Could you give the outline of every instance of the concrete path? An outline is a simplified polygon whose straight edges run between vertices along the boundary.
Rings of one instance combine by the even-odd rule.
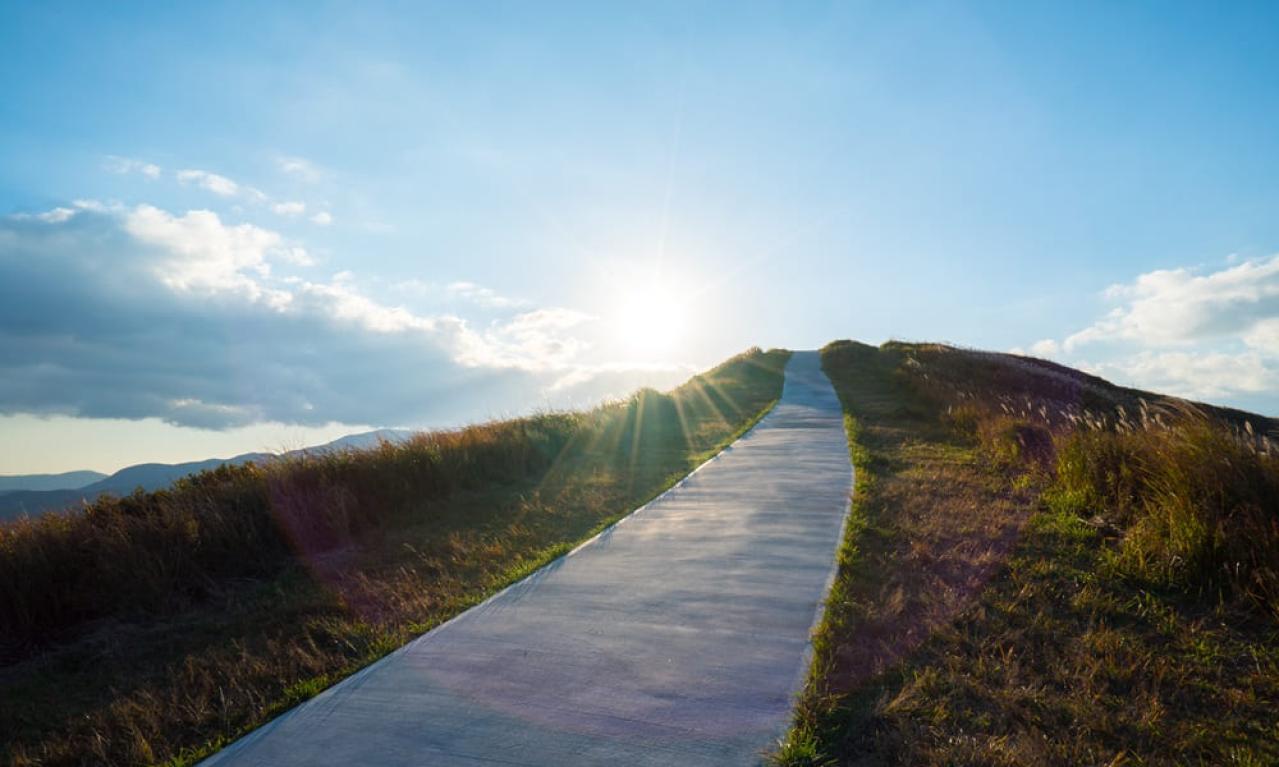
[[[582,547],[252,733],[203,763],[209,765],[735,765],[754,765],[784,732],[809,659],[809,633],[828,588],[853,478],[839,404],[814,352],[796,352],[787,366],[783,399],[753,430],[675,487]]]

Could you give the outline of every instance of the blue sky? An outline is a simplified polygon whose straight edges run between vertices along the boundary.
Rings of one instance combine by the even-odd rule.
[[[1019,349],[1091,369],[1115,381],[1279,414],[1279,96],[1273,4],[1012,3],[544,4],[35,4],[0,4],[0,346],[0,473],[117,467],[142,460],[179,460],[318,441],[371,425],[449,425],[546,406],[586,404],[646,382],[664,386],[751,344],[807,348],[838,338],[942,340],[996,350]]]

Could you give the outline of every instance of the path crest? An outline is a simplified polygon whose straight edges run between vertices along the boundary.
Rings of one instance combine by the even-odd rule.
[[[784,732],[810,657],[810,633],[830,583],[853,482],[841,409],[816,352],[795,352],[788,363],[781,401],[749,432],[676,486],[579,548],[251,733],[207,760],[203,765],[310,766],[331,765],[754,765]]]

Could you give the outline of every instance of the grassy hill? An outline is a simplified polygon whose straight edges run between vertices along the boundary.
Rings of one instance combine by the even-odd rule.
[[[1044,360],[925,344],[836,342],[823,350],[823,364],[844,404],[857,480],[852,515],[794,727],[775,759],[786,765],[1274,764],[1279,755],[1279,447],[1275,420],[1129,389]],[[586,413],[557,413],[413,437],[403,442],[221,468],[181,480],[168,490],[100,500],[85,510],[0,526],[0,759],[13,765],[189,763],[556,557],[653,496],[747,429],[780,394],[786,352],[752,350],[664,395],[650,390]]]
[[[179,480],[167,490],[99,500],[83,510],[0,524],[0,761],[16,765],[190,763],[564,553],[671,485],[751,426],[780,395],[787,352],[751,350],[665,394],[649,390],[587,412],[554,413],[413,437],[371,449],[298,454],[261,464],[226,465]]]
[[[1114,386],[1101,379],[1042,360],[926,344],[837,342],[823,349],[823,363],[845,407],[858,483],[839,570],[815,644],[815,661],[791,732],[775,759],[785,765],[1008,765],[1279,764],[1279,445],[1275,420]]]

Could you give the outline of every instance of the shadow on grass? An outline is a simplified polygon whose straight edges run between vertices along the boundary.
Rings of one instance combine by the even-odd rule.
[[[1279,735],[1273,715],[1279,704],[1279,627],[1249,588],[1205,588],[1135,567],[1124,549],[1139,540],[1124,530],[1143,515],[1169,508],[1141,477],[1159,477],[1170,454],[1144,440],[1176,439],[1184,421],[1160,420],[1159,396],[1120,388],[1051,363],[926,344],[889,343],[879,348],[844,341],[825,348],[823,360],[849,415],[850,447],[859,472],[850,527],[824,622],[814,640],[816,659],[792,729],[774,759],[786,765],[1279,764]],[[1270,460],[1266,419],[1223,409],[1196,408],[1189,429],[1210,428],[1214,455],[1230,455],[1233,469],[1224,475],[1196,457],[1198,470],[1174,476],[1241,477],[1236,468]],[[1222,499],[1244,498],[1237,521],[1279,512],[1271,500],[1266,479],[1228,493],[1195,494],[1212,480],[1180,492],[1198,504],[1186,514],[1213,519]],[[1246,536],[1260,563],[1277,551],[1246,526],[1221,529],[1226,536]],[[1139,443],[1111,451],[1107,446],[1126,439]],[[1133,464],[1148,449],[1148,464]]]

